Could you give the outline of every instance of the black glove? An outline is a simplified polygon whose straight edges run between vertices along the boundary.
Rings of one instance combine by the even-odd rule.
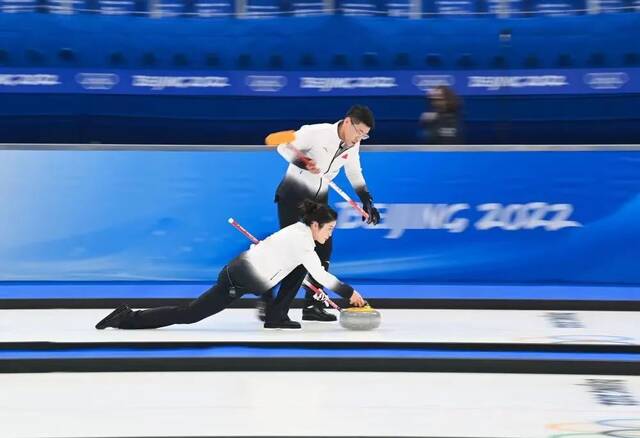
[[[380,215],[378,211],[375,207],[373,203],[373,199],[369,192],[364,189],[356,191],[363,205],[363,208],[367,213],[369,217],[366,220],[367,224],[377,225],[380,220]],[[362,217],[363,222],[366,217]]]

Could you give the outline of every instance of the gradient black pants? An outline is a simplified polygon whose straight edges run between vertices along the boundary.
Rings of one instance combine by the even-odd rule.
[[[207,290],[198,298],[186,304],[178,306],[167,306],[131,312],[127,318],[121,322],[118,328],[123,329],[147,329],[163,327],[175,324],[192,324],[221,311],[227,307],[234,301],[247,293],[254,293],[259,295],[264,289],[255,278],[247,262],[241,259],[236,258],[221,270],[218,276],[217,283]],[[295,293],[291,297],[284,295],[274,302],[267,317],[268,321],[278,321],[285,308],[288,309]]]

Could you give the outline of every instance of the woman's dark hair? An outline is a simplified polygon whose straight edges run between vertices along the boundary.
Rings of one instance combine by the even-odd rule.
[[[327,205],[318,203],[308,199],[306,199],[300,204],[299,208],[302,222],[309,226],[310,226],[312,222],[316,222],[321,226],[327,223],[335,221],[337,218],[337,212]]]

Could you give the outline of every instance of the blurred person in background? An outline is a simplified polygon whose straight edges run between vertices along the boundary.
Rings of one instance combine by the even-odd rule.
[[[430,111],[422,113],[420,117],[420,124],[424,131],[424,135],[428,144],[461,144],[464,142],[460,118],[461,103],[460,99],[450,87],[441,85],[430,89],[427,93],[427,97]]]

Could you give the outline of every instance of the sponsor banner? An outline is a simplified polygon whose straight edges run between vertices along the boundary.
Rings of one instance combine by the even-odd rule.
[[[513,283],[558,284],[640,284],[640,222],[640,152],[624,151],[558,152],[363,152],[361,160],[367,182],[382,216],[378,226],[365,225],[358,214],[333,192],[329,200],[338,213],[331,270],[340,277],[353,282]],[[0,195],[4,201],[0,224],[1,280],[171,280],[210,281],[228,261],[249,246],[245,238],[226,223],[232,216],[260,239],[279,229],[274,194],[287,165],[273,150],[248,152],[218,151],[205,152],[63,151],[0,151]],[[574,326],[583,323],[568,313],[549,316],[549,322],[558,326]],[[343,174],[335,181],[345,192],[354,193]],[[113,82],[106,78],[90,82],[91,87]]]
[[[0,93],[98,93],[121,94],[235,95],[250,96],[260,95],[293,96],[370,96],[422,95],[428,90],[439,85],[451,86],[462,96],[487,95],[587,94],[600,93],[640,93],[640,68],[609,70],[577,69],[565,70],[507,70],[431,72],[419,71],[342,72],[338,71],[308,72],[190,71],[178,73],[174,71],[86,70],[58,69],[12,69],[2,68],[0,72]]]

